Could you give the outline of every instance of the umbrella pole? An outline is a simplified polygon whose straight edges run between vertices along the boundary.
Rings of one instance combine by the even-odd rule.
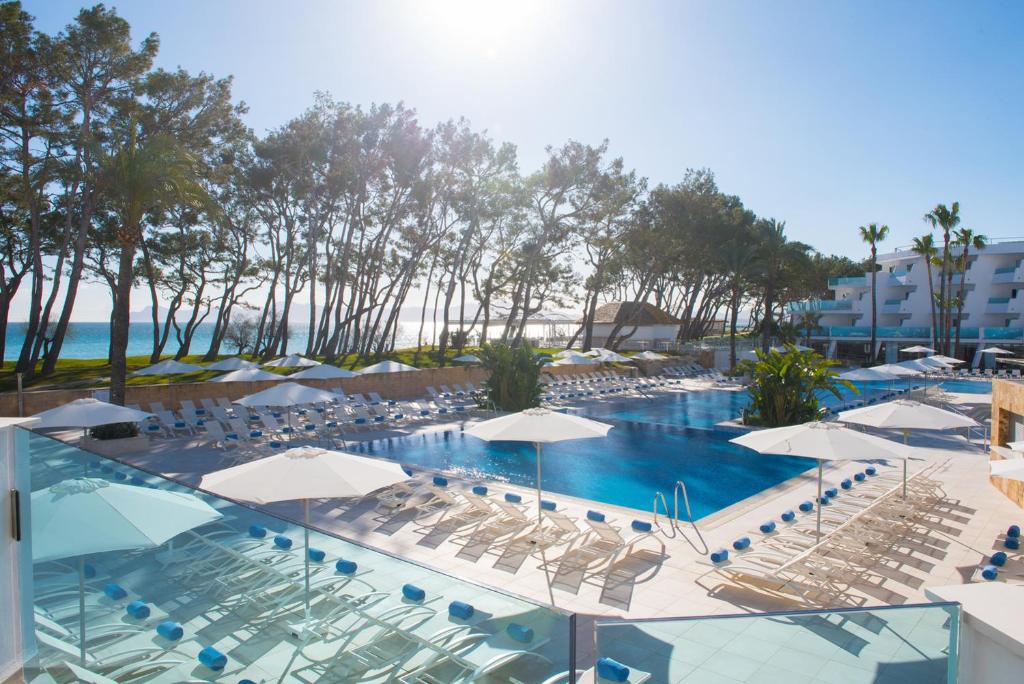
[[[817,513],[816,536],[817,541],[820,542],[821,536],[821,520],[822,498],[822,462],[819,458],[818,463],[818,475],[817,498],[816,505]]]
[[[903,483],[902,498],[906,499],[907,491],[907,463],[908,459],[904,458],[903,461]],[[904,430],[904,445],[908,445],[909,430]]]
[[[541,496],[542,492],[541,485],[541,451],[542,447],[540,442],[535,443],[536,453],[536,475],[537,497],[537,504],[538,526],[540,526],[542,522],[542,517]]]
[[[85,605],[85,565],[84,556],[79,556],[79,621],[80,653],[80,663],[84,668],[86,665],[86,632]]]
[[[306,626],[308,627],[310,608],[310,585],[309,556],[309,499],[304,499],[304,537],[305,545],[304,558],[305,580],[305,614]]]

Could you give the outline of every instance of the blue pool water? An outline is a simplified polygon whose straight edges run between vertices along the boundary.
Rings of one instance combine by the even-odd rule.
[[[814,466],[812,460],[790,457],[762,456],[727,441],[736,434],[709,428],[713,424],[736,416],[746,400],[745,393],[712,391],[670,395],[653,401],[633,401],[621,406],[594,407],[587,414],[616,426],[605,439],[579,440],[545,445],[542,460],[544,490],[650,512],[656,490],[670,498],[676,480],[685,479],[694,516],[701,518],[789,479]],[[535,487],[535,452],[532,444],[511,442],[485,442],[455,430],[348,445],[357,452],[391,458],[412,466],[454,472],[465,478],[505,482],[527,487]]]

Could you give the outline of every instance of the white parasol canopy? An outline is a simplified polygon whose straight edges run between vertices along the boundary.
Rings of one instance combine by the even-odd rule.
[[[876,368],[858,368],[840,374],[839,378],[843,380],[865,382],[898,380],[900,376],[894,373],[883,371]]]
[[[920,353],[933,354],[937,350],[921,345],[917,345],[905,348],[900,350],[901,353]]]
[[[541,483],[541,458],[542,444],[577,439],[604,437],[613,426],[608,424],[543,408],[531,408],[520,412],[477,423],[466,429],[465,434],[489,441],[504,441],[533,442],[536,448],[537,497],[538,525],[542,514],[541,503],[542,492]]]
[[[224,375],[213,378],[208,382],[265,381],[282,381],[286,377],[256,368],[247,368],[229,372]]]
[[[382,373],[389,373],[413,371],[418,371],[419,369],[410,365],[390,360],[386,360],[363,368],[359,371],[362,375]]]
[[[918,371],[922,373],[933,373],[940,368],[948,367],[944,364],[940,365],[939,363],[927,363],[924,358],[904,361],[892,365],[900,366],[909,369]]]
[[[451,360],[456,363],[481,363],[482,361],[478,356],[471,354],[466,354],[455,358]]]
[[[288,377],[291,379],[335,379],[357,377],[359,373],[327,364],[321,364],[292,374]]]
[[[74,427],[88,428],[115,423],[135,423],[151,418],[153,414],[104,402],[93,398],[81,398],[60,406],[34,415],[40,420],[32,427],[41,428]]]
[[[982,353],[997,355],[1002,355],[1013,354],[1013,352],[1005,349],[994,346],[979,350]]]
[[[135,376],[162,375],[168,374],[181,374],[207,370],[202,366],[184,363],[174,360],[168,359],[142,369],[136,371],[131,374]]]
[[[205,370],[225,371],[229,371],[252,368],[258,368],[257,363],[236,357],[229,357],[205,366]]]
[[[919,369],[910,367],[900,364],[883,364],[872,368],[874,370],[899,376],[903,376],[907,377],[920,375],[923,371]]]
[[[881,428],[912,430],[916,429],[933,430],[942,430],[978,426],[977,422],[972,418],[913,400],[899,399],[839,413],[839,421]]]
[[[563,356],[556,361],[554,365],[595,365],[600,363],[597,359],[577,353],[573,353],[568,355]]]
[[[285,382],[266,389],[246,396],[234,401],[234,403],[250,407],[262,406],[269,407],[289,407],[299,405],[323,403],[331,402],[340,399],[339,395],[326,390],[312,387],[293,382]]]
[[[882,458],[905,460],[912,454],[910,448],[892,441],[850,429],[836,422],[810,422],[797,425],[754,431],[733,439],[729,442],[746,447],[763,454],[783,455],[818,459],[818,469],[817,534],[820,539],[822,479],[822,462],[838,460],[864,460]]]
[[[669,358],[661,354],[651,351],[644,351],[632,357],[635,361],[636,359],[643,360],[663,360]]]
[[[360,497],[380,489],[405,481],[409,477],[398,463],[374,459],[348,453],[311,447],[300,447],[203,476],[199,487],[216,494],[232,499],[263,504],[279,501],[302,500],[304,509],[305,567],[305,605],[307,621],[309,616],[309,499]]]
[[[956,358],[938,354],[933,355],[929,357],[927,357],[933,360],[942,362],[951,365],[956,365],[966,363],[965,361]]]
[[[598,362],[603,363],[627,363],[631,361],[630,358],[613,351],[607,350],[603,350],[595,357]]]
[[[97,553],[158,547],[181,533],[220,518],[221,514],[193,495],[111,483],[101,479],[78,478],[63,481],[31,494],[32,562],[79,557],[79,626],[81,662],[85,663],[86,631],[84,597],[84,555]]]
[[[263,364],[264,367],[299,368],[310,367],[320,365],[320,362],[306,358],[298,354],[291,354],[291,355],[270,361]]]

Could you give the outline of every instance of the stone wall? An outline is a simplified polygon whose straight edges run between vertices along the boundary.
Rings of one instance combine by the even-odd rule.
[[[1005,446],[1010,439],[1010,413],[1024,416],[1024,383],[1002,380],[993,380],[992,419],[992,430],[991,443],[998,447]],[[1019,506],[1024,508],[1024,482],[998,477],[990,477],[991,484]],[[1003,456],[993,449],[991,453],[991,460],[1003,460]]]
[[[440,385],[447,385],[472,383],[478,386],[487,378],[487,372],[479,366],[424,369],[397,373],[379,374],[332,380],[300,380],[301,384],[333,390],[341,389],[347,394],[377,392],[384,398],[406,400],[425,398],[428,394],[426,388],[432,386],[440,391]],[[232,401],[275,385],[277,381],[231,382],[224,383],[208,382],[159,385],[131,385],[127,387],[126,403],[147,406],[152,402],[160,402],[167,408],[177,408],[182,400],[198,401],[202,399],[225,397]],[[94,390],[90,389],[27,391],[23,393],[24,415],[32,415],[67,403],[76,399],[93,396]],[[17,393],[0,393],[0,416],[18,416]],[[543,369],[553,375],[584,373],[592,371],[593,367],[570,365]]]

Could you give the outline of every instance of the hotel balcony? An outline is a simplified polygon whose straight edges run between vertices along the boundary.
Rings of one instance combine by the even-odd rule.
[[[852,311],[853,307],[853,300],[804,300],[806,301],[792,302],[789,305],[789,312],[794,313],[813,311],[830,312],[839,312]]]
[[[1019,265],[1017,266],[1009,266],[995,269],[992,280],[992,284],[1011,284],[1024,283],[1024,266]]]
[[[828,282],[828,288],[867,288],[870,284],[869,279],[865,276],[855,276],[851,277],[846,277],[830,278]]]
[[[881,313],[886,314],[900,314],[911,315],[912,313],[910,303],[908,299],[898,298],[896,299],[889,299],[885,301],[881,308]]]
[[[1021,311],[1024,306],[1024,302],[1020,298],[1000,297],[990,297],[986,303],[984,313],[1011,316],[1020,316]]]

